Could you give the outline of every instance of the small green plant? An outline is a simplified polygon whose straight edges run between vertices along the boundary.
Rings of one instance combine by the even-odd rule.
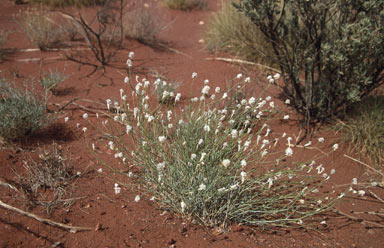
[[[354,104],[347,109],[345,118],[343,121],[339,120],[334,127],[344,133],[345,141],[349,143],[352,149],[362,156],[360,159],[368,158],[372,164],[376,165],[376,169],[383,172],[384,152],[384,99],[381,95],[375,97],[371,96],[359,102]]]
[[[161,80],[140,82],[136,77],[137,85],[131,85],[128,92],[132,89],[135,99],[128,101],[124,94],[124,89],[120,90],[121,102],[114,105],[117,110],[111,121],[103,121],[103,126],[107,129],[108,145],[115,157],[128,168],[130,178],[137,183],[144,194],[156,201],[163,207],[195,220],[205,225],[225,228],[227,224],[235,223],[265,226],[281,226],[288,227],[308,225],[312,217],[330,208],[336,201],[345,195],[328,197],[318,194],[322,184],[333,174],[335,170],[326,171],[321,164],[317,165],[314,157],[307,163],[293,163],[292,158],[295,148],[293,139],[285,133],[274,132],[269,123],[279,116],[275,103],[271,97],[264,98],[260,95],[247,98],[238,99],[234,105],[229,102],[231,91],[222,92],[219,87],[213,88],[206,80],[200,97],[191,98],[191,102],[180,109],[163,108],[152,104],[153,88],[158,86]],[[234,88],[249,87],[250,80],[239,74],[235,79]],[[240,127],[233,125],[239,122],[249,125]],[[107,109],[111,108],[112,101],[107,99]],[[237,120],[233,118],[249,116],[245,119]],[[116,193],[120,193],[120,188],[116,186]],[[125,78],[126,83],[134,82]],[[337,149],[338,145],[334,144],[333,149]],[[312,144],[305,144],[307,148]]]
[[[251,61],[255,61],[265,63],[272,64],[274,55],[272,48],[256,25],[252,23],[249,19],[239,12],[228,2],[223,2],[223,4],[220,11],[214,14],[211,18],[206,30],[205,39],[207,48],[211,51],[226,51]]]
[[[35,12],[27,11],[29,12],[24,12],[21,16],[20,24],[23,28],[25,32],[33,44],[37,45],[41,50],[47,50],[56,47],[62,43],[62,31],[47,15],[44,11],[39,11]]]
[[[5,79],[0,79],[0,119],[2,120],[0,123],[0,135],[4,140],[9,141],[18,140],[32,134],[42,127],[48,125],[51,120],[50,116],[46,113],[46,103],[35,96],[34,91],[28,90],[26,86],[24,92],[13,86]]]
[[[164,4],[168,7],[172,9],[174,9],[186,11],[194,9],[203,9],[205,8],[207,4],[205,0],[164,0]]]
[[[73,172],[73,168],[69,164],[65,156],[61,147],[55,144],[50,151],[44,150],[40,150],[39,155],[39,162],[31,158],[24,160],[23,164],[25,171],[22,175],[16,173],[16,180],[23,193],[21,197],[25,204],[30,207],[41,206],[45,207],[46,211],[49,213],[56,208],[61,207],[67,207],[74,203],[74,199],[64,199],[70,195],[70,191],[68,191],[68,187],[72,185],[74,179],[78,176]]]
[[[48,73],[44,73],[41,79],[40,78],[40,83],[45,90],[49,91],[54,95],[56,95],[57,91],[56,92],[56,87],[67,79],[67,77],[64,73],[57,71],[51,71]]]
[[[158,33],[161,31],[161,24],[158,19],[154,17],[153,13],[150,12],[149,8],[144,7],[140,0],[137,8],[127,13],[124,23],[124,31],[125,37],[131,39],[135,39],[144,44],[152,45],[156,42]]]
[[[272,47],[285,83],[282,87],[283,96],[291,100],[291,106],[300,114],[307,129],[314,123],[328,121],[337,115],[347,106],[362,99],[379,86],[383,84],[384,76],[383,72],[384,66],[384,33],[382,28],[384,24],[384,2],[373,0],[345,0],[335,1],[331,0],[321,1],[307,0],[282,1],[268,0],[241,0],[239,4],[234,5],[259,28]]]

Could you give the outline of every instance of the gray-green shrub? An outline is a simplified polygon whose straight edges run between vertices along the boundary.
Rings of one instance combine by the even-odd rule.
[[[24,91],[17,88],[5,79],[0,79],[0,136],[7,141],[14,141],[33,134],[40,128],[50,123],[50,117],[46,111],[46,104],[35,95],[32,90],[29,90],[25,87]]]
[[[56,87],[67,79],[67,77],[64,73],[57,71],[49,71],[49,73],[47,73],[45,72],[40,80],[40,83],[45,90],[48,90],[52,92],[52,94],[57,94]]]
[[[292,107],[301,114],[307,126],[313,121],[324,121],[328,120],[346,106],[362,99],[383,83],[384,53],[384,1],[368,0],[326,0],[322,1],[308,0],[292,0],[288,1],[264,0],[243,0],[235,6],[251,20],[271,43],[285,83],[282,87],[283,95],[291,100]]]
[[[108,167],[116,172],[119,163],[125,165],[124,174],[128,171],[128,176],[139,184],[140,190],[163,207],[195,220],[208,226],[224,227],[228,224],[234,223],[268,226],[308,226],[311,217],[328,209],[336,202],[336,194],[330,198],[318,194],[321,184],[335,172],[326,172],[322,165],[316,165],[315,161],[308,163],[293,163],[290,157],[297,148],[293,147],[292,137],[273,131],[270,125],[271,118],[277,118],[277,107],[271,97],[264,98],[258,94],[252,97],[239,99],[238,104],[227,103],[231,91],[223,92],[218,86],[214,89],[207,81],[202,89],[200,97],[195,97],[181,109],[168,107],[163,109],[151,99],[159,82],[139,81],[137,76],[135,85],[131,85],[120,91],[121,101],[114,104],[116,111],[109,121],[103,121],[102,125],[107,129],[108,145],[118,162]],[[234,88],[249,88],[249,78],[243,79],[240,73],[234,80]],[[127,100],[125,92],[133,95],[134,99]],[[107,109],[111,108],[112,100],[107,99]],[[124,80],[129,84],[135,80]],[[240,122],[245,125],[233,125]],[[234,119],[240,117],[244,119]]]
[[[47,50],[53,48],[58,45],[62,43],[62,35],[63,33],[61,29],[48,17],[44,11],[39,11],[35,12],[26,12],[21,15],[21,19],[20,24],[29,38],[32,43],[38,46],[40,50]]]

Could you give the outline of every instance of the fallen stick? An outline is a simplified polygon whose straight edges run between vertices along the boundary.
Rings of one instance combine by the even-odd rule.
[[[48,219],[45,219],[33,214],[22,210],[12,206],[5,203],[0,200],[0,206],[1,206],[6,209],[11,210],[20,214],[34,219],[43,223],[48,224],[52,226],[58,227],[69,230],[71,233],[75,233],[79,231],[86,231],[93,230],[90,228],[81,227],[75,226],[71,226],[53,221]]]
[[[112,115],[105,113],[107,112],[102,111],[98,112],[93,110],[89,108],[79,104],[75,102],[73,102],[72,105],[78,106],[80,108],[84,110],[95,114],[99,114],[100,113],[102,115],[109,117],[113,116]]]
[[[271,70],[278,73],[280,73],[282,72],[274,68],[258,63],[250,62],[251,61],[246,61],[238,59],[222,58],[218,57],[216,58],[206,58],[206,60],[213,60],[222,61],[230,63],[236,63],[250,65],[263,67],[267,69]]]
[[[384,228],[384,225],[371,221],[366,220],[350,215],[338,210],[334,210],[335,213],[336,211],[336,213],[344,216],[348,218],[349,219],[359,222],[363,224],[369,224],[375,226],[375,227]]]
[[[15,61],[20,62],[31,62],[35,61],[48,60],[52,60],[63,59],[63,57],[61,56],[57,56],[55,57],[41,58],[37,58],[21,59]]]
[[[61,107],[55,111],[58,112],[62,111],[66,107],[71,104],[75,102],[76,101],[82,99],[79,97],[75,97],[77,98],[74,98],[69,101]]]
[[[15,191],[18,191],[18,189],[12,185],[8,183],[4,182],[0,180],[0,185],[7,187]]]
[[[373,192],[369,190],[368,189],[369,194],[376,199],[383,203],[384,203],[384,200],[377,195]]]
[[[349,156],[345,154],[344,155],[344,156],[354,161],[363,165],[377,173],[383,176],[384,176],[384,174],[381,172],[375,169],[369,165],[363,162]]]

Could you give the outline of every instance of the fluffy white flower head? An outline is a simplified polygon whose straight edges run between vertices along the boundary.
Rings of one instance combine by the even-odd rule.
[[[222,161],[222,165],[226,168],[230,165],[231,161],[229,159],[225,159]]]

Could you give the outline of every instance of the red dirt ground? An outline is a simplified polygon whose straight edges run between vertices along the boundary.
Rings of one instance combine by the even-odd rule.
[[[235,225],[227,232],[223,233],[192,224],[176,215],[159,209],[156,205],[144,196],[139,202],[133,201],[137,192],[130,188],[123,188],[121,194],[115,195],[113,189],[114,181],[105,174],[100,174],[95,171],[101,167],[91,155],[84,140],[98,140],[97,131],[81,118],[85,110],[72,104],[59,115],[58,124],[44,130],[37,136],[25,142],[19,148],[4,146],[0,151],[0,177],[2,181],[12,182],[15,177],[13,170],[22,171],[22,162],[29,154],[35,154],[38,146],[48,148],[55,142],[69,151],[67,156],[71,158],[71,164],[83,174],[76,181],[73,197],[82,197],[69,207],[55,210],[50,216],[41,208],[28,209],[35,214],[59,222],[77,226],[90,227],[91,231],[73,233],[50,226],[0,207],[0,247],[199,247],[384,247],[384,235],[383,228],[374,227],[370,223],[352,220],[340,215],[329,213],[323,216],[328,224],[318,230],[289,230],[275,229],[264,231],[257,227],[239,226]],[[165,9],[158,1],[148,1],[152,4],[153,12],[161,18],[166,28],[162,31],[160,38],[179,53],[159,51],[134,41],[125,41],[123,50],[116,57],[120,66],[124,65],[130,51],[135,51],[134,66],[140,65],[146,72],[157,71],[169,79],[182,83],[179,89],[185,99],[199,95],[204,79],[209,79],[213,87],[218,86],[225,87],[228,80],[241,71],[255,79],[260,75],[254,68],[243,68],[217,61],[205,60],[215,56],[209,53],[199,41],[203,36],[205,26],[213,12],[218,10],[219,0],[209,0],[208,9],[201,11],[183,12]],[[0,4],[0,29],[11,31],[6,48],[15,50],[0,66],[0,76],[18,81],[24,78],[39,78],[40,65],[44,72],[53,69],[64,70],[71,77],[58,87],[62,94],[49,97],[50,108],[54,109],[53,103],[63,103],[77,97],[104,104],[107,98],[117,98],[126,72],[122,69],[108,68],[105,77],[97,73],[90,77],[85,77],[91,68],[65,60],[61,52],[24,51],[23,49],[36,48],[30,42],[16,21],[15,14],[30,7],[29,5],[15,5],[14,1],[2,0]],[[328,169],[335,168],[336,172],[328,184],[349,186],[353,177],[362,177],[365,170],[359,164],[343,156],[349,152],[345,143],[338,151],[322,160]],[[348,214],[352,211],[379,211],[383,209],[383,202],[367,196],[347,198],[336,208]],[[22,205],[12,190],[0,186],[0,199],[4,202],[23,209]],[[319,148],[330,149],[331,144],[341,139],[325,127],[315,137],[324,136],[328,142]],[[78,100],[79,104],[96,112],[105,107],[88,101]],[[383,225],[384,220],[372,215],[355,215],[354,216]],[[277,128],[292,133],[299,129],[294,121]],[[189,85],[192,72],[197,72],[199,76],[194,85]],[[80,127],[88,126],[87,139],[75,123],[81,123]],[[383,198],[383,191],[377,187],[370,190]],[[105,162],[112,164],[117,161],[108,153]],[[101,140],[96,146],[100,151],[107,151]],[[68,115],[70,119],[66,124],[62,119]],[[32,58],[45,59],[36,61],[24,61]],[[95,120],[95,115],[89,111],[90,119]],[[267,93],[276,96],[276,91],[272,90]]]

